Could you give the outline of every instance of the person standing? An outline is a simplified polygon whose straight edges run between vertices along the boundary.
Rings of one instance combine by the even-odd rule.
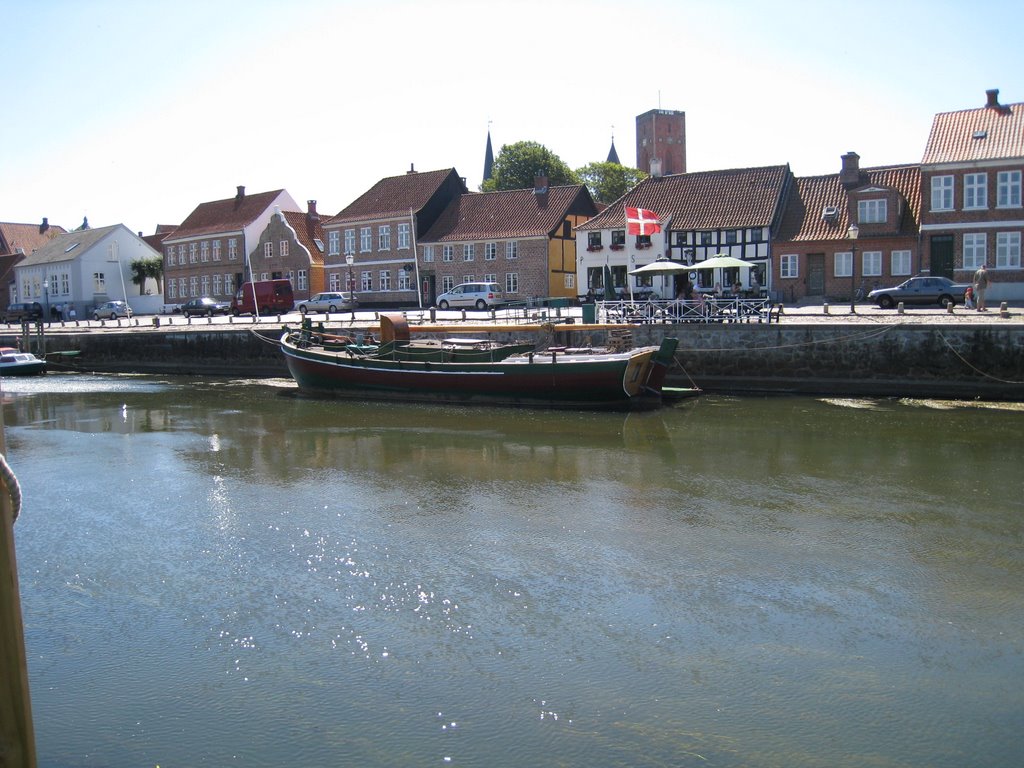
[[[976,305],[977,311],[986,311],[986,292],[989,282],[986,266],[983,263],[974,274],[973,285],[974,300]]]

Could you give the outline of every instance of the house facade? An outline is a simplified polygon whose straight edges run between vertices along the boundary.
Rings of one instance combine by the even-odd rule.
[[[921,231],[926,262],[932,274],[949,276],[960,282],[969,282],[982,263],[987,266],[991,283],[988,293],[989,300],[1024,299],[1024,270],[1021,263],[1021,236],[1024,231],[1024,208],[1022,204],[1022,176],[1024,172],[1024,103],[1003,105],[998,102],[998,90],[988,90],[984,107],[935,115],[921,164]]]
[[[271,275],[290,279],[296,301],[307,299],[314,293],[324,290],[323,266],[325,249],[325,236],[315,200],[308,200],[306,212],[276,210],[261,233],[250,261],[258,279],[273,279]]]
[[[124,300],[138,313],[158,311],[163,297],[152,292],[152,286],[141,287],[132,282],[131,262],[140,260],[157,258],[161,255],[121,223],[105,227],[75,231],[54,237],[44,246],[27,255],[15,268],[14,287],[16,294],[12,301],[37,301],[52,311],[60,307],[65,318],[69,317],[72,306],[78,318],[88,317],[94,307],[110,300]]]
[[[533,189],[506,190],[486,193],[467,193],[452,201],[443,213],[418,242],[420,280],[428,287],[425,297],[429,305],[440,294],[461,283],[482,281],[496,283],[504,290],[506,299],[512,302],[553,297],[574,299],[578,296],[577,281],[575,227],[597,214],[597,208],[584,184],[549,187],[546,177],[538,177]]]
[[[233,296],[243,282],[251,280],[291,278],[294,290],[305,254],[282,253],[278,241],[261,240],[270,221],[277,211],[299,211],[299,207],[284,189],[247,195],[244,186],[239,186],[234,198],[202,203],[163,241],[164,257],[164,298],[170,304],[182,303],[191,298],[206,296],[226,300]]]
[[[411,167],[405,175],[383,178],[351,204],[323,224],[327,242],[323,271],[325,283],[324,290],[356,290],[361,306],[386,307],[409,307],[432,301],[434,286],[417,279],[416,243],[435,223],[450,203],[468,191],[465,182],[453,168],[418,173]]]
[[[4,306],[16,300],[17,291],[14,281],[14,267],[28,254],[44,246],[53,238],[59,235],[66,234],[66,230],[62,227],[50,225],[45,216],[40,224],[0,222],[0,287],[0,301]]]
[[[848,301],[863,286],[865,294],[872,288],[896,284],[927,269],[919,242],[920,189],[920,169],[917,164],[861,169],[857,153],[849,152],[841,157],[841,170],[837,174],[797,178],[775,241],[772,283],[779,300],[790,303],[805,298]],[[851,240],[849,227],[857,223],[857,240]]]
[[[674,298],[682,280],[629,274],[637,268],[665,257],[694,267],[688,279],[699,287],[710,289],[717,283],[725,287],[739,281],[746,288],[756,279],[758,287],[771,289],[772,240],[780,223],[794,179],[788,165],[751,168],[701,172],[647,178],[591,220],[577,227],[578,282],[584,292],[603,293],[605,270],[610,273],[615,291],[622,294],[651,292],[663,298]],[[663,231],[650,235],[628,235],[624,206],[647,209],[658,215]],[[750,263],[749,268],[701,270],[700,262],[717,255],[730,255]]]

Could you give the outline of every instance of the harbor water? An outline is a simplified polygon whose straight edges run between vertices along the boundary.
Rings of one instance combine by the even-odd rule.
[[[707,396],[652,413],[616,414],[346,403],[298,397],[291,381],[196,380],[146,376],[51,375],[1,382],[7,454],[25,498],[15,530],[36,740],[43,768],[218,766],[628,766],[1017,767],[1024,761],[1024,487],[1021,471],[1024,406],[1004,403]]]

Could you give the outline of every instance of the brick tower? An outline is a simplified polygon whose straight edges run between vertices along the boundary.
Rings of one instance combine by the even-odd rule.
[[[670,110],[654,109],[636,117],[637,169],[650,173],[653,176],[686,173],[686,153],[685,112]],[[656,160],[660,161],[660,169],[656,168],[651,163]]]

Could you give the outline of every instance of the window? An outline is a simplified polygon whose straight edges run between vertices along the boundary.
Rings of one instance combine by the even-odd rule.
[[[882,275],[882,251],[864,251],[862,254],[862,267],[861,271],[862,277],[873,277]]]
[[[379,273],[379,289],[382,291],[391,291],[391,272],[388,270],[381,270]]]
[[[271,258],[273,255],[273,247],[272,242],[268,242],[264,244],[264,258]]]
[[[237,256],[237,242],[236,238],[230,238],[228,241],[228,260],[236,260]]]
[[[199,287],[198,280],[198,276],[191,276],[189,280],[190,290],[190,297],[197,297],[201,294],[198,293]]]
[[[750,242],[755,243],[761,242],[763,238],[763,228],[756,228],[750,231]]]
[[[851,252],[840,252],[834,254],[834,277],[852,277],[852,272],[853,256]]]
[[[972,270],[976,269],[986,262],[986,235],[977,233],[969,233],[963,235],[963,268]]]
[[[1003,172],[999,172],[997,176],[997,207],[1021,207],[1021,171],[1007,171]]]
[[[370,252],[372,249],[372,227],[362,227],[360,230],[360,252]]]
[[[177,298],[177,283],[173,280],[168,280],[168,298],[173,299]]]
[[[565,289],[571,290],[575,288],[575,274],[573,273],[569,272],[564,274],[564,282],[563,284]]]
[[[281,258],[287,257],[289,253],[289,240],[281,240],[279,243],[279,250]]]
[[[885,223],[887,220],[887,201],[884,199],[858,200],[858,220],[860,224],[869,223]]]
[[[398,271],[398,290],[402,290],[406,291],[412,289],[411,280],[411,272],[402,269]]]
[[[200,248],[200,258],[202,262],[209,262],[209,241],[202,241]]]
[[[709,245],[713,244],[713,232],[699,232],[699,245]]]
[[[996,262],[995,266],[998,268],[1012,268],[1019,269],[1021,265],[1021,232],[1001,232],[996,234]]]
[[[450,292],[454,287],[454,276],[444,276],[442,279],[442,292]]]
[[[506,252],[505,257],[510,260],[518,258],[518,241],[506,241]]]
[[[519,292],[519,282],[518,273],[506,273],[505,280],[505,292],[514,294]]]
[[[328,274],[328,290],[333,291],[338,291],[342,290],[341,276],[340,273],[333,272]]]
[[[234,283],[234,276],[231,274],[224,274],[224,295],[234,295],[235,290]]]
[[[454,248],[451,244],[446,244],[442,246],[442,261],[447,262],[452,262],[454,253]]]
[[[391,231],[390,225],[381,225],[378,230],[378,251],[390,251]]]
[[[497,282],[497,278],[496,273],[489,273],[484,275],[483,281],[488,283],[492,283]]]
[[[344,232],[344,254],[355,254],[355,229],[346,229]]]
[[[423,253],[423,260],[425,263],[430,262],[434,262],[434,250],[433,246],[428,245],[424,246]]]
[[[175,263],[175,250],[173,246],[168,247],[166,254],[166,267],[172,267]]]
[[[953,176],[936,176],[931,178],[931,211],[953,210]]]
[[[652,244],[650,235],[636,235],[636,243],[637,247],[642,248],[649,248]]]
[[[987,173],[969,173],[964,176],[964,209],[983,209],[987,208]]]
[[[194,242],[189,244],[189,262],[193,264],[198,263],[198,248],[197,243]]]
[[[463,244],[463,260],[467,262],[474,260],[474,244]]]
[[[223,295],[222,290],[222,278],[220,274],[215,274],[213,277],[213,296],[219,296]]]
[[[210,283],[210,279],[208,275],[202,275],[201,278],[201,295],[205,296],[209,295]]]
[[[485,244],[485,249],[484,254],[485,260],[492,261],[496,259],[496,252],[497,248],[496,243],[490,242]]]
[[[328,232],[328,255],[334,256],[339,255],[340,234],[337,230]]]
[[[372,282],[372,271],[363,271],[360,276],[361,288],[362,291],[373,291]]]
[[[466,274],[468,275],[463,275],[462,282],[465,283],[475,282],[475,276],[471,274]]]
[[[308,289],[308,277],[307,270],[301,269],[298,271],[297,286],[299,290],[304,290]]]
[[[588,250],[599,250],[602,246],[602,237],[600,231],[590,231],[587,236],[588,237],[587,244]]]
[[[725,233],[725,244],[736,244],[738,241],[737,234],[737,230],[727,230]]]
[[[105,273],[98,272],[93,274],[94,286],[94,293],[104,294],[106,290],[105,285]]]
[[[410,225],[407,223],[403,223],[398,225],[397,229],[398,249],[401,250],[410,248]]]
[[[212,255],[213,261],[221,261],[221,240],[215,240],[212,244]]]
[[[185,257],[186,248],[184,244],[178,245],[178,264],[183,266],[186,262],[186,255]]]
[[[611,230],[611,243],[612,247],[621,247],[625,245],[625,230]]]
[[[907,250],[898,250],[891,253],[891,275],[896,276],[911,275],[911,251]]]
[[[780,256],[780,278],[797,278],[799,273],[798,267],[799,263],[799,258],[797,254],[785,254]]]

